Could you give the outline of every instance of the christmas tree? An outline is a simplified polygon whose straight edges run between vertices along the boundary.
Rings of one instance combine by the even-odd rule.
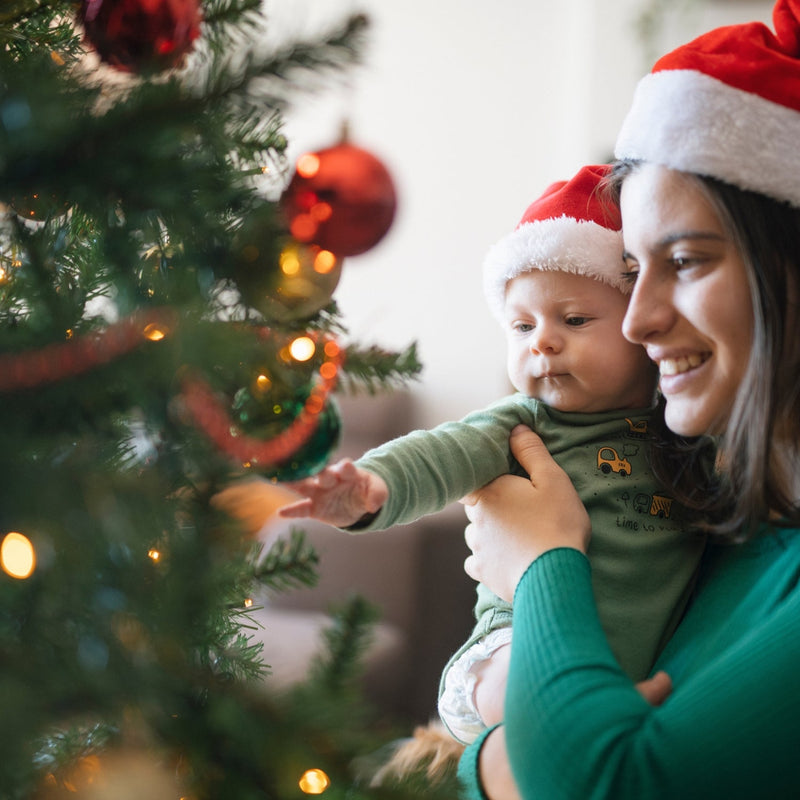
[[[366,153],[345,143],[317,155],[295,174],[287,162],[280,116],[295,96],[358,60],[368,21],[356,14],[312,39],[268,44],[269,21],[255,0],[5,0],[0,11],[0,392],[5,422],[0,428],[0,475],[0,794],[1,798],[291,798],[323,793],[329,798],[436,796],[437,790],[416,782],[372,788],[357,767],[395,732],[374,729],[355,680],[373,612],[357,599],[340,611],[311,679],[289,694],[271,696],[253,685],[268,679],[268,666],[249,638],[248,602],[257,584],[281,588],[315,580],[316,560],[300,531],[261,554],[240,524],[213,503],[220,490],[247,474],[282,480],[309,474],[325,463],[341,427],[333,395],[337,391],[388,389],[419,371],[413,346],[400,354],[350,342],[332,296],[343,259],[373,245],[392,221],[392,190]]]

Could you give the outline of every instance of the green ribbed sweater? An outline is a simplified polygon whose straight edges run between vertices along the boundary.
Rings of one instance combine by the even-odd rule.
[[[513,772],[523,797],[538,800],[685,800],[692,797],[707,800],[783,800],[800,796],[800,530],[764,528],[756,539],[745,545],[708,547],[696,591],[686,615],[655,666],[672,675],[673,693],[660,708],[649,707],[615,663],[598,621],[587,559],[576,550],[562,549],[547,552],[529,567],[515,594],[514,634],[506,707],[506,735]],[[459,767],[463,798],[484,798],[475,767],[483,736],[466,750]]]

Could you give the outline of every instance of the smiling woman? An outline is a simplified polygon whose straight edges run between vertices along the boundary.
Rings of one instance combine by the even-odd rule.
[[[613,800],[700,797],[708,800],[795,797],[800,783],[798,720],[800,713],[800,351],[797,328],[800,293],[800,0],[777,0],[774,11],[775,33],[758,23],[716,29],[664,57],[641,82],[617,145],[618,163],[611,182],[621,200],[625,261],[633,290],[623,329],[630,342],[642,344],[661,370],[660,389],[672,440],[653,450],[666,470],[667,492],[695,512],[695,525],[711,533],[687,612],[652,666],[651,677],[669,685],[654,696],[651,683],[637,686],[617,665],[599,621],[581,534],[587,526],[574,490],[532,432],[514,431],[511,449],[531,479],[503,476],[472,496],[468,511],[466,572],[503,596],[514,598],[514,641],[509,666],[504,725],[491,730],[466,751],[459,771],[468,796],[494,799],[579,797]],[[716,460],[706,459],[710,444],[720,448]]]
[[[625,223],[625,258],[635,284],[623,330],[627,338],[645,346],[648,356],[660,366],[660,390],[666,400],[665,419],[670,429],[686,437],[721,432],[747,368],[753,341],[753,305],[748,278],[733,231],[726,230],[707,189],[698,178],[655,165],[647,164],[630,170],[620,197]]]

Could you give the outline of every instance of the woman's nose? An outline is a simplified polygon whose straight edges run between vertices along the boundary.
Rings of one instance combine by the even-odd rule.
[[[674,318],[674,310],[671,295],[664,281],[644,275],[640,272],[634,287],[622,325],[622,331],[625,338],[634,343],[644,344],[670,327]]]

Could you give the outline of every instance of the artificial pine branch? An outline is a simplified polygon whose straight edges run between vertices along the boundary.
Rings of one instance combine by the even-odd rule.
[[[263,585],[271,590],[283,591],[300,586],[313,587],[318,579],[317,569],[319,562],[318,553],[308,544],[305,534],[302,530],[292,527],[288,539],[280,538],[275,541],[255,569],[255,578]]]
[[[262,0],[205,0],[203,7],[203,21],[211,30],[204,33],[205,37],[214,35],[218,26],[224,24],[242,24],[242,17],[249,13],[257,13],[263,5]]]
[[[307,90],[320,85],[320,76],[359,64],[368,18],[360,13],[349,17],[344,24],[327,33],[306,41],[295,41],[277,53],[257,52],[253,46],[243,51],[237,30],[227,42],[221,29],[211,42],[208,51],[199,57],[192,74],[184,77],[190,90],[209,101],[236,98],[239,102],[260,104],[281,109],[287,106],[289,92],[296,90]]]
[[[373,632],[372,627],[378,618],[377,608],[361,596],[356,595],[339,608],[334,610],[331,626],[325,632],[326,650],[312,663],[310,681],[324,687],[325,691],[335,694],[352,686],[363,671],[363,656],[372,639]]]
[[[59,773],[73,767],[75,762],[81,758],[95,754],[106,748],[119,734],[117,728],[106,723],[89,723],[54,729],[41,738],[38,744],[38,748],[33,760],[34,765],[44,773]]]
[[[395,388],[413,379],[418,378],[423,366],[418,358],[416,343],[413,343],[402,352],[391,352],[375,345],[365,348],[352,344],[347,347],[341,386],[349,390],[364,389],[370,394]]]

